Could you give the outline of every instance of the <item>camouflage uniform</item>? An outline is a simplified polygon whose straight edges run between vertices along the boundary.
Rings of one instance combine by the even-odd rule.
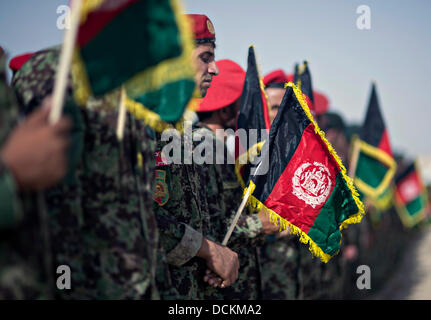
[[[206,201],[204,188],[199,188],[200,183],[196,165],[192,164],[168,164],[156,158],[156,186],[154,194],[154,209],[161,235],[161,242],[167,254],[167,259],[171,276],[172,285],[177,291],[176,299],[204,299],[204,292],[208,285],[203,280],[206,268],[205,260],[196,256],[204,236],[209,238],[210,230],[210,219]],[[157,134],[157,152],[158,156],[168,142],[161,141],[161,136]],[[182,154],[184,150],[184,136],[178,136]]]
[[[299,299],[309,300],[313,300],[320,299],[322,292],[321,284],[322,274],[322,262],[309,251],[308,246],[301,243],[299,243]]]
[[[231,214],[233,208],[239,205],[241,197],[241,192],[237,183],[232,183],[232,179],[224,183],[222,167],[218,165],[208,164],[168,164],[157,161],[156,166],[156,178],[159,177],[158,185],[155,190],[165,190],[155,194],[155,207],[157,219],[164,218],[162,222],[158,221],[162,236],[162,242],[166,250],[172,278],[173,286],[177,288],[180,299],[220,299],[240,297],[244,299],[256,297],[256,289],[250,289],[256,282],[251,273],[247,273],[248,269],[245,263],[241,265],[243,253],[238,252],[241,266],[240,273],[240,278],[231,288],[223,289],[216,289],[203,282],[204,273],[207,267],[204,260],[195,256],[199,249],[202,241],[202,237],[221,243],[227,231],[229,223],[227,216]],[[243,217],[239,223],[230,243],[236,238],[254,238],[259,234],[262,227],[256,219]],[[188,147],[191,142],[186,134],[180,137],[182,156],[184,160],[184,146]],[[199,137],[202,133],[200,129],[194,128],[193,133],[194,148],[199,144]],[[210,143],[215,142],[213,132],[208,129],[204,129],[210,138]],[[159,139],[158,151],[161,151],[166,144]],[[231,193],[229,201],[225,199],[227,193]],[[163,224],[171,219],[171,223]],[[246,276],[250,277],[245,282]],[[252,265],[256,262],[250,261]],[[248,263],[248,259],[243,260]]]
[[[43,283],[47,282],[43,261],[44,253],[43,247],[44,243],[40,228],[39,209],[37,203],[32,195],[18,193],[13,176],[0,160],[0,299],[31,299],[50,298],[49,293]],[[0,47],[0,147],[4,144],[9,134],[17,123],[18,117],[18,108],[12,92],[7,88],[5,66],[6,58],[2,49]]]
[[[199,165],[198,168],[200,172],[201,181],[212,181],[205,184],[212,227],[216,232],[213,236],[216,241],[221,243],[234,217],[242,199],[242,189],[236,177],[233,164],[228,163],[228,151],[224,141],[220,140],[211,130],[202,123],[198,123],[193,130],[193,141],[199,143],[204,136],[206,141],[212,143],[215,152],[212,160],[214,164]],[[257,246],[264,242],[263,229],[260,220],[256,214],[249,214],[247,210],[244,210],[228,243],[228,247],[232,250],[238,253],[238,257],[240,265],[238,278],[235,283],[226,289],[218,290],[216,295],[206,297],[210,299],[220,298],[225,299],[234,299],[253,300],[258,299],[261,285],[260,280],[259,258],[257,252]],[[224,155],[223,160],[223,164],[216,164],[216,154],[222,150]]]
[[[293,300],[298,298],[299,292],[299,244],[297,239],[291,236],[278,237],[277,235],[267,236],[267,241],[261,249],[262,277],[263,286],[262,291],[262,298],[268,300]]]
[[[71,96],[70,86],[63,112],[73,119],[72,138],[69,156],[69,169],[66,178],[58,185],[45,193],[50,219],[51,243],[54,255],[54,270],[59,265],[68,265],[71,269],[71,290],[57,291],[59,297],[77,299],[125,299],[160,298],[156,286],[156,269],[158,261],[163,261],[162,251],[158,250],[159,238],[156,221],[152,209],[153,171],[154,144],[150,142],[149,135],[154,134],[131,114],[127,114],[123,142],[118,142],[116,134],[117,113],[121,94],[117,91],[98,99],[90,99],[86,106],[82,108],[76,106]],[[42,99],[52,91],[55,71],[58,62],[59,50],[55,48],[41,51],[34,55],[14,76],[13,83],[24,113],[28,113],[36,106],[40,104]]]

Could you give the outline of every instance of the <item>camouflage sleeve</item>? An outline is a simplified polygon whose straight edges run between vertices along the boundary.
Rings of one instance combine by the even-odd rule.
[[[167,254],[167,259],[168,263],[176,266],[180,266],[196,256],[202,242],[202,236],[200,220],[200,213],[196,199],[196,195],[191,186],[190,181],[190,175],[193,175],[192,165],[172,164],[168,164],[162,159],[161,152],[157,151],[156,154],[155,187],[153,198],[154,202],[154,209],[159,228],[161,235],[161,242]],[[162,149],[163,143],[159,143],[157,150],[163,150]]]
[[[12,175],[4,164],[0,157],[0,228],[7,228],[15,225],[22,219],[22,212],[16,191],[16,187],[14,179]],[[0,147],[4,144],[13,128],[16,124],[18,116],[18,109],[13,95],[6,81],[6,56],[2,48],[0,46]]]
[[[237,224],[237,226],[235,230],[236,237],[242,237],[254,239],[255,238],[263,238],[263,229],[262,224],[257,214],[244,214],[239,220]]]
[[[180,266],[184,264],[195,256],[200,248],[203,238],[202,233],[197,231],[188,225],[184,223],[179,222],[171,217],[169,217],[169,212],[163,208],[156,208],[156,217],[159,229],[162,236],[161,241],[167,253],[167,263],[177,266]]]
[[[12,175],[3,164],[0,158],[0,229],[7,228],[14,226],[22,220],[22,211],[20,207],[20,203],[16,191],[16,187],[14,179]]]
[[[233,232],[230,242],[242,241],[246,240],[250,245],[258,245],[264,242],[264,236],[262,224],[257,214],[250,213],[246,208],[241,215]],[[227,210],[231,210],[230,218],[228,219],[229,225],[233,220],[237,210],[242,200],[242,191],[240,186],[236,179],[235,175],[231,172],[225,172],[223,180],[224,180],[223,186],[225,198],[227,199]]]

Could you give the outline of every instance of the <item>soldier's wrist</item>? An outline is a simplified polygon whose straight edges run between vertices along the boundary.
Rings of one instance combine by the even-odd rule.
[[[204,237],[202,237],[202,241],[201,246],[198,251],[197,254],[197,256],[202,258],[205,260],[207,260],[211,258],[211,249],[213,245],[212,241],[211,241]]]

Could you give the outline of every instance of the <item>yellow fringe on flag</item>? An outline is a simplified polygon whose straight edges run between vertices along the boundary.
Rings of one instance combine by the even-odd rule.
[[[303,98],[301,90],[296,87],[291,81],[284,86],[287,87],[291,87],[302,108],[310,121],[313,123],[315,131],[321,138],[327,147],[330,153],[336,161],[340,169],[343,178],[352,194],[352,196],[358,208],[358,212],[352,215],[341,223],[339,228],[340,232],[350,224],[359,223],[362,219],[365,213],[363,204],[359,198],[359,194],[353,184],[352,180],[347,176],[345,168],[336,152],[325,136],[324,132],[320,130],[311,113],[308,106]],[[257,210],[264,212],[265,214],[269,214],[270,221],[279,226],[283,230],[287,229],[289,234],[295,235],[299,237],[299,241],[305,244],[308,244],[310,252],[315,256],[319,257],[322,262],[326,263],[330,260],[331,256],[326,253],[304,232],[299,228],[280,216],[275,212],[267,207],[251,194],[247,204]],[[250,186],[254,185],[253,181],[250,181]]]
[[[294,235],[299,237],[299,241],[307,245],[308,244],[310,252],[315,256],[320,258],[322,262],[326,263],[330,260],[331,256],[323,252],[323,250],[305,233],[299,228],[280,216],[275,212],[267,207],[256,198],[254,196],[250,195],[247,205],[251,206],[255,210],[263,213],[269,216],[269,220],[274,224],[280,227],[280,231],[287,230],[289,234]],[[249,188],[252,188],[253,191],[256,185],[251,180]],[[245,187],[244,194],[249,190]]]
[[[344,229],[347,225],[360,222],[365,213],[363,204],[359,198],[359,194],[355,187],[351,178],[347,175],[346,170],[340,158],[333,147],[326,138],[324,133],[318,126],[314,119],[306,102],[303,98],[302,92],[291,82],[285,85],[292,88],[301,106],[309,119],[314,125],[315,133],[319,134],[322,140],[328,148],[329,152],[335,159],[341,171],[343,178],[351,192],[354,200],[359,209],[358,213],[351,216],[342,223],[340,227],[340,230]]]
[[[139,120],[143,120],[146,125],[150,127],[157,132],[161,133],[167,129],[171,129],[175,128],[177,130],[182,134],[184,131],[184,120],[182,117],[175,125],[175,126],[162,120],[158,114],[148,109],[142,104],[129,98],[126,98],[126,106],[128,110],[135,118]]]

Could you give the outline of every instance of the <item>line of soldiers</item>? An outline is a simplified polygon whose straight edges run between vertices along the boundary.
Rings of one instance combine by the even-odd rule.
[[[306,246],[279,229],[263,214],[246,210],[241,216],[227,246],[220,244],[242,199],[242,190],[236,177],[234,164],[227,159],[234,153],[235,145],[231,136],[219,135],[217,129],[234,129],[246,72],[236,63],[230,60],[215,61],[215,29],[206,15],[186,15],[192,20],[196,44],[192,57],[196,68],[195,81],[202,97],[192,129],[192,138],[183,135],[179,137],[182,148],[197,147],[201,140],[211,141],[215,150],[224,150],[224,162],[178,164],[166,162],[161,151],[169,143],[132,112],[128,112],[122,142],[117,139],[116,128],[121,92],[117,90],[99,98],[91,98],[83,109],[73,101],[71,78],[68,86],[63,117],[56,125],[48,125],[47,119],[59,55],[59,47],[45,49],[27,57],[14,73],[12,80],[13,91],[6,85],[4,52],[0,51],[0,119],[1,123],[0,168],[0,299],[320,299],[345,297],[347,262],[356,258],[356,240],[351,240],[340,255],[326,264],[312,257]],[[265,82],[273,119],[286,89],[278,85],[288,78],[280,78],[280,71],[268,75]],[[319,121],[342,158],[347,162],[348,141],[331,129],[340,129],[323,115]],[[57,267],[67,265],[71,272],[71,287],[59,290]],[[215,159],[216,154],[207,154],[209,158]]]

